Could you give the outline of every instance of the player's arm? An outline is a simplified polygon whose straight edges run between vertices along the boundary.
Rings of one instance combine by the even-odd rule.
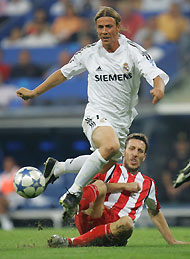
[[[155,104],[159,102],[164,96],[165,89],[165,85],[163,79],[159,76],[158,76],[153,79],[154,85],[153,89],[150,92],[153,97],[152,103]]]
[[[31,99],[36,97],[44,93],[54,87],[58,85],[67,80],[66,77],[64,77],[61,71],[62,70],[57,70],[52,74],[41,84],[34,89],[32,90],[27,89],[27,88],[22,87],[16,91],[18,97],[20,97],[25,100]]]
[[[140,187],[139,183],[135,182],[131,182],[133,183],[106,183],[107,189],[107,193],[116,193],[124,191],[127,191],[135,193],[139,191],[140,191],[141,188]]]
[[[178,241],[174,239],[164,216],[160,210],[156,210],[148,209],[148,212],[151,219],[153,223],[157,228],[162,235],[164,239],[165,239],[168,244],[190,244],[190,242],[188,242]]]

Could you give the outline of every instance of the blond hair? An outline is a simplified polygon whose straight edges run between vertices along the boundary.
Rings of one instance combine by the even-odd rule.
[[[118,12],[113,9],[114,8],[104,6],[100,8],[96,15],[94,19],[96,23],[98,19],[102,17],[111,17],[115,19],[117,27],[119,25],[121,21],[121,17]]]

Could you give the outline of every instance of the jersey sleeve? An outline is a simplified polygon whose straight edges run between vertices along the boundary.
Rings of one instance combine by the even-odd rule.
[[[152,182],[149,193],[146,199],[145,203],[146,207],[152,210],[156,210],[160,209],[160,205],[157,199],[157,188],[155,183],[152,179]]]
[[[84,64],[84,60],[85,50],[81,50],[77,52],[76,52],[69,62],[68,64],[64,65],[61,69],[62,74],[68,79],[70,79],[74,76],[83,72],[87,69],[86,68]]]
[[[156,66],[156,64],[151,56],[144,48],[139,45],[135,43],[136,47],[133,48],[135,61],[135,64],[140,73],[152,87],[153,85],[153,79],[158,76],[160,76],[163,80],[166,86],[169,80],[169,76],[162,70]]]

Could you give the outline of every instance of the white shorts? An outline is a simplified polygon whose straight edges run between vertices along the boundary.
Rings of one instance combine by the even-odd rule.
[[[92,134],[95,129],[100,126],[109,126],[113,128],[118,137],[120,145],[120,152],[119,152],[111,159],[117,161],[121,159],[125,145],[126,138],[129,132],[129,130],[128,129],[124,129],[114,128],[110,122],[104,117],[97,112],[98,113],[90,112],[92,113],[85,114],[83,119],[82,124],[83,131],[88,139],[90,143],[91,147],[90,149],[93,151],[97,149],[96,148],[92,140]]]

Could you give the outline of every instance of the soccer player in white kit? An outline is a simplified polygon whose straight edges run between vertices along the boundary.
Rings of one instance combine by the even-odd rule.
[[[138,94],[141,76],[144,76],[147,81],[151,84],[153,88],[150,92],[153,97],[152,104],[156,104],[159,100],[163,98],[165,86],[169,79],[167,74],[157,67],[150,55],[140,46],[119,33],[121,18],[119,14],[113,9],[109,7],[102,7],[95,16],[95,20],[99,41],[87,46],[76,53],[72,58],[69,63],[49,76],[45,81],[33,90],[30,90],[22,87],[17,91],[17,95],[25,100],[34,98],[65,81],[86,70],[88,71],[88,100],[82,125],[85,133],[94,151],[86,160],[75,180],[73,184],[66,194],[60,199],[63,206],[63,218],[70,218],[75,214],[77,206],[82,196],[82,188],[87,185],[92,178],[103,168],[105,173],[121,156],[121,151],[123,150],[126,137],[129,132],[130,125],[137,114],[135,107],[138,101]],[[50,158],[46,162],[44,175],[46,179],[46,185],[55,180],[56,178],[53,173],[53,169],[57,161]]]

